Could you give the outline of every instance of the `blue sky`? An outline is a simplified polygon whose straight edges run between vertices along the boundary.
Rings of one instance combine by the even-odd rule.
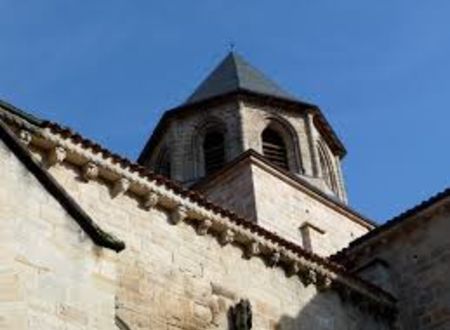
[[[363,213],[381,222],[401,212],[450,185],[450,155],[448,144],[450,137],[450,1],[406,1],[394,0],[360,1],[356,0],[330,1],[232,1],[201,0],[193,1],[123,1],[0,0],[0,41],[0,97],[39,116],[63,123],[115,151],[134,159],[163,111],[182,102],[211,69],[227,54],[230,42],[234,43],[238,52],[288,90],[300,98],[319,105],[349,150],[344,167],[351,205]]]

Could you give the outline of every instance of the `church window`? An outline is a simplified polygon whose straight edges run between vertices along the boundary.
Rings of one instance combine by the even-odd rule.
[[[225,146],[224,135],[219,132],[214,131],[206,134],[204,138],[203,147],[205,171],[207,175],[219,169],[224,165],[225,161]]]
[[[271,162],[279,167],[284,169],[289,170],[287,153],[286,146],[281,136],[274,130],[270,128],[266,128],[262,133],[262,137],[263,155]]]
[[[157,160],[157,162],[155,168],[156,173],[160,174],[166,177],[170,178],[171,174],[171,167],[170,154],[169,149],[165,148],[163,149],[162,149]]]

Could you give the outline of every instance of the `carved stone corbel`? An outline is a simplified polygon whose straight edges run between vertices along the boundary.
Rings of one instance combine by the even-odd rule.
[[[50,152],[48,156],[48,160],[47,162],[49,166],[54,166],[54,165],[62,163],[66,158],[67,156],[67,152],[65,148],[61,146],[55,146]]]
[[[187,208],[183,205],[179,205],[172,211],[171,216],[171,222],[176,225],[187,218]]]
[[[317,281],[317,275],[315,271],[311,269],[306,269],[301,275],[301,279],[304,285],[307,286],[313,283],[316,283]]]
[[[123,194],[129,189],[131,182],[126,178],[121,178],[115,182],[112,192],[113,197],[117,197]]]
[[[254,241],[247,245],[247,246],[245,250],[245,257],[250,258],[259,254],[260,252],[260,246],[258,242],[254,242]]]
[[[150,209],[153,208],[158,205],[161,195],[153,191],[150,191],[146,196],[143,204],[146,209]]]
[[[233,230],[229,229],[226,229],[221,233],[220,238],[219,240],[221,245],[226,245],[233,242],[235,234]]]
[[[329,276],[323,275],[321,276],[319,276],[317,283],[317,287],[320,291],[324,291],[330,289],[332,284],[332,280]]]
[[[287,271],[288,276],[293,276],[297,274],[300,270],[301,268],[299,263],[295,261],[291,263]]]
[[[212,225],[212,221],[209,219],[202,219],[204,220],[200,221],[197,227],[197,231],[198,235],[206,235],[209,229]]]
[[[19,138],[22,143],[26,145],[29,145],[32,140],[32,135],[28,130],[22,129],[19,133]]]
[[[278,251],[276,251],[271,254],[269,259],[268,262],[271,267],[275,267],[279,262],[281,258],[281,253]]]
[[[83,178],[87,181],[92,180],[98,177],[99,171],[98,165],[92,162],[87,162],[83,167]]]

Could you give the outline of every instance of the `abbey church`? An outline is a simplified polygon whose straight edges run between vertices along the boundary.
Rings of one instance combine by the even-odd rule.
[[[230,52],[182,104],[165,112],[143,148],[136,162],[127,159],[60,124],[36,117],[4,101],[0,101],[0,329],[29,330],[89,329],[172,330],[389,330],[450,330],[450,189],[443,191],[379,226],[349,206],[341,163],[347,150],[320,108],[287,92],[238,54]]]

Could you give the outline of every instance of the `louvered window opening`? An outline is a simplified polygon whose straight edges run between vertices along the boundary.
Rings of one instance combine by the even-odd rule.
[[[271,162],[277,166],[282,168],[286,170],[289,170],[288,162],[287,153],[286,147],[283,140],[279,134],[275,131],[271,129],[265,129],[262,135],[263,147],[263,155]]]
[[[224,166],[225,160],[225,152],[224,137],[222,133],[213,132],[206,134],[203,147],[204,147],[205,173],[208,174],[212,173]]]

